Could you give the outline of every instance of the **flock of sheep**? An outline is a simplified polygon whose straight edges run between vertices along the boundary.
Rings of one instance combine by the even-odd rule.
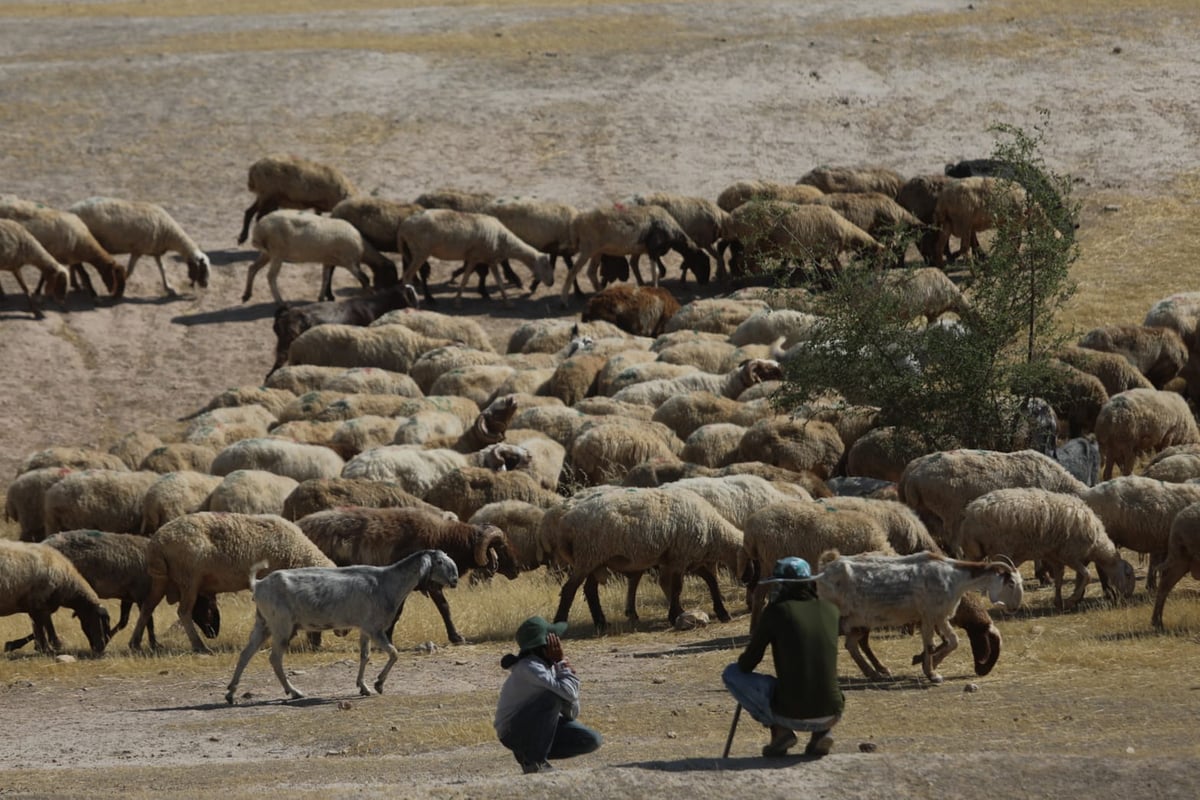
[[[190,417],[176,442],[133,431],[104,451],[57,447],[29,455],[7,492],[6,515],[19,523],[21,542],[0,542],[0,614],[29,613],[34,641],[44,651],[60,647],[50,614],[71,607],[96,653],[138,611],[130,646],[138,649],[162,600],[173,604],[194,650],[219,633],[218,594],[253,588],[259,617],[229,689],[229,702],[248,659],[274,633],[272,664],[289,696],[300,696],[282,673],[283,647],[294,631],[361,627],[360,692],[369,640],[391,654],[376,691],[396,658],[390,632],[407,592],[420,587],[437,604],[451,642],[461,642],[443,588],[472,570],[486,577],[550,568],[565,576],[556,618],[564,621],[581,586],[597,630],[607,625],[596,587],[615,572],[628,578],[625,615],[637,620],[636,591],[643,573],[654,572],[679,628],[706,620],[680,604],[684,576],[706,581],[718,620],[730,620],[717,577],[723,569],[746,582],[749,605],[761,604],[760,576],[781,556],[798,555],[828,570],[821,590],[843,608],[851,654],[867,675],[887,675],[866,644],[872,626],[920,624],[926,677],[957,644],[950,622],[968,632],[977,672],[986,675],[1000,655],[1001,637],[975,589],[988,585],[1009,609],[1021,601],[1019,564],[1033,560],[1054,584],[1059,609],[1080,603],[1094,562],[1106,594],[1115,601],[1134,593],[1134,572],[1117,548],[1151,555],[1147,589],[1158,585],[1155,626],[1172,585],[1200,562],[1200,459],[1200,432],[1184,398],[1200,391],[1190,354],[1197,352],[1200,294],[1174,295],[1151,308],[1143,326],[1106,326],[1059,354],[1071,391],[1052,400],[1014,452],[950,451],[901,458],[903,430],[879,427],[876,408],[829,402],[782,413],[770,403],[788,359],[799,357],[814,328],[816,308],[803,293],[749,289],[680,306],[659,283],[662,255],[675,249],[698,281],[745,271],[769,257],[833,267],[846,250],[883,250],[883,233],[911,224],[927,262],[941,264],[953,235],[967,251],[993,222],[985,197],[1019,195],[1021,188],[993,177],[899,176],[886,170],[816,169],[797,186],[741,181],[713,201],[658,194],[586,212],[543,201],[507,201],[443,191],[410,205],[362,197],[336,170],[291,158],[266,158],[252,166],[243,231],[261,252],[248,272],[245,298],[263,265],[277,303],[278,360],[262,385],[228,389]],[[182,254],[194,284],[207,282],[208,259],[163,211],[152,205],[93,198],[62,212],[6,197],[1,208],[0,265],[39,264],[52,295],[92,264],[115,296],[140,255]],[[500,353],[475,320],[417,309],[413,282],[428,257],[463,261],[460,294],[470,275],[490,273],[503,295],[507,259],[525,262],[539,281],[553,286],[555,258],[568,262],[563,301],[586,265],[595,285],[630,266],[640,285],[614,284],[590,297],[579,320],[532,320],[519,327]],[[322,263],[326,298],[333,268],[371,268],[378,291],[366,297],[286,308],[275,279],[283,261]],[[931,323],[947,312],[965,315],[970,302],[938,268],[897,270],[889,280],[907,316]],[[452,562],[435,580],[409,569],[371,590],[384,599],[372,605],[328,568],[383,568],[436,549]],[[114,627],[101,599],[120,599],[121,619]],[[1076,572],[1075,592],[1062,599],[1065,566]],[[297,584],[257,576],[296,569]],[[643,253],[657,262],[644,281],[637,264]],[[128,269],[111,256],[131,252]],[[402,253],[401,270],[383,252]]]

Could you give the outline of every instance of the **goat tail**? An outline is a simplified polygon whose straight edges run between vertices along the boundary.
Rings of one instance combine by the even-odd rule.
[[[250,569],[248,576],[249,588],[252,594],[258,581],[257,575],[259,571],[269,568],[269,561],[264,559],[253,564]]]

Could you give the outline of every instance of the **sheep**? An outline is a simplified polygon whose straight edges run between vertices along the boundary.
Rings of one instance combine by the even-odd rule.
[[[145,457],[139,466],[139,470],[163,474],[171,472],[184,471],[208,472],[217,453],[216,449],[205,445],[183,442],[174,442],[157,447]]]
[[[330,478],[339,476],[346,463],[329,448],[267,437],[236,442],[218,453],[211,466],[211,472],[215,475],[227,475],[235,470],[246,469],[264,470],[292,478],[298,482],[314,478]]]
[[[683,444],[664,427],[660,431],[652,428],[652,423],[638,424],[629,419],[613,418],[582,428],[572,441],[568,449],[568,460],[572,469],[591,485],[619,482],[629,470],[641,462],[654,458],[677,459]]]
[[[146,555],[150,540],[145,536],[89,530],[77,530],[56,533],[46,539],[44,543],[66,556],[79,571],[100,598],[120,600],[119,621],[106,632],[110,639],[127,626],[132,607],[141,605],[150,592],[151,581],[147,569]],[[214,639],[219,633],[220,617],[214,596],[200,595],[193,609],[192,620],[207,638]],[[151,648],[158,648],[152,618],[147,623],[147,632]]]
[[[1082,497],[1101,520],[1109,537],[1117,546],[1150,556],[1150,568],[1147,574],[1146,589],[1153,589],[1157,583],[1157,575],[1161,561],[1167,552],[1170,527],[1177,513],[1193,503],[1200,502],[1200,485],[1168,483],[1140,476],[1125,476],[1102,482],[1091,488]]]
[[[279,210],[267,215],[255,223],[250,243],[261,252],[248,269],[242,303],[251,299],[255,276],[264,266],[268,268],[267,279],[274,300],[278,307],[286,305],[278,288],[278,274],[285,260],[291,262],[320,262],[323,266],[322,281],[318,299],[332,301],[332,273],[336,266],[343,266],[356,277],[364,289],[372,284],[360,267],[368,246],[356,228],[345,220],[323,217],[299,211]]]
[[[569,565],[569,576],[562,588],[555,621],[566,621],[576,593],[582,584],[596,630],[602,633],[608,625],[598,599],[597,584],[611,570],[631,574],[658,569],[660,586],[669,603],[668,618],[672,624],[684,612],[680,602],[683,575],[691,571],[701,576],[709,588],[716,616],[723,622],[731,618],[725,607],[713,570],[716,565],[733,566],[742,543],[742,534],[706,501],[693,492],[658,489],[626,489],[591,493],[573,502],[555,521],[548,513],[543,519],[543,527],[549,518],[556,531],[554,543],[556,556]]]
[[[729,213],[718,204],[703,198],[664,193],[653,193],[644,195],[637,195],[632,199],[635,204],[657,206],[666,210],[675,220],[694,244],[716,260],[719,280],[726,279],[726,269],[723,256],[713,247],[725,233],[729,223]]]
[[[510,427],[506,433],[506,442],[528,455],[511,466],[506,463],[505,469],[524,469],[534,477],[542,488],[552,492],[557,491],[566,455],[566,447],[539,431]],[[493,454],[489,457],[485,454],[486,465],[495,467],[497,457],[511,459],[511,453],[497,452],[507,449],[498,444],[490,448]]]
[[[993,491],[975,499],[965,507],[959,530],[959,540],[966,559],[1006,557],[1018,566],[1025,561],[1038,561],[1049,565],[1055,581],[1055,608],[1061,611],[1073,609],[1082,599],[1089,579],[1087,563],[1093,561],[1107,579],[1106,593],[1112,599],[1131,596],[1135,587],[1133,567],[1121,558],[1102,521],[1082,498],[1033,488],[1012,488]],[[1063,568],[1068,566],[1076,572],[1075,591],[1064,603],[1062,595]]]
[[[579,255],[564,282],[559,302],[566,307],[570,289],[579,273],[586,267],[594,291],[601,288],[597,280],[597,272],[601,255],[630,256],[637,285],[644,284],[638,264],[643,253],[649,254],[653,263],[651,285],[658,286],[659,277],[667,272],[660,258],[669,250],[676,250],[683,258],[682,271],[693,270],[699,283],[708,283],[710,266],[707,257],[695,245],[667,210],[656,206],[633,206],[615,205],[611,207],[602,207],[579,213],[572,222],[572,241],[576,244]]]
[[[669,381],[683,376],[701,372],[698,368],[690,364],[677,364],[656,360],[644,361],[636,359],[621,359],[618,364],[607,364],[598,379],[603,381],[605,396],[614,396],[620,391],[631,386],[656,381]]]
[[[937,551],[939,548],[923,523],[914,511],[903,503],[896,501],[863,497],[836,496],[817,500],[817,503],[832,509],[854,511],[867,514],[875,519],[885,530],[889,545],[897,554],[906,555],[922,551]]]
[[[916,511],[937,541],[953,556],[959,553],[955,540],[963,510],[970,501],[992,490],[1003,488],[1035,488],[1083,497],[1089,489],[1050,457],[1030,449],[1009,453],[980,450],[952,450],[932,453],[914,458],[906,465],[897,485],[899,498]]]
[[[45,516],[44,512],[46,492],[55,484],[74,471],[70,468],[54,466],[28,470],[21,473],[8,487],[6,495],[5,517],[20,523],[20,541],[34,542],[41,541],[45,536]]]
[[[733,463],[718,470],[715,475],[721,476],[745,474],[758,476],[773,482],[789,484],[808,493],[813,498],[829,497],[834,495],[821,477],[811,470],[793,470],[757,461],[745,461]]]
[[[736,459],[738,446],[747,429],[739,425],[728,423],[714,423],[699,427],[686,438],[680,457],[685,462],[713,468],[722,467]]]
[[[929,452],[927,448],[914,430],[893,426],[887,426],[870,430],[856,439],[846,452],[845,471],[848,476],[860,476],[874,478],[894,483],[898,482],[905,467],[911,459]]]
[[[595,392],[598,377],[608,360],[606,357],[583,350],[566,359],[556,367],[546,385],[546,395],[561,400],[564,405],[569,406]]]
[[[124,435],[109,447],[108,453],[116,456],[128,469],[133,470],[137,468],[148,453],[164,443],[157,435],[144,431],[133,431]]]
[[[878,240],[893,240],[897,266],[903,267],[905,251],[908,241],[906,235],[908,231],[920,232],[926,228],[924,224],[889,195],[876,192],[836,192],[827,194],[817,199],[814,204],[827,206],[835,210],[849,221]]]
[[[866,634],[873,628],[919,623],[923,640],[922,665],[924,674],[932,683],[942,683],[942,677],[934,671],[943,659],[957,647],[957,637],[948,623],[964,594],[974,590],[986,592],[992,602],[1002,604],[1006,610],[1015,610],[1022,603],[1024,590],[1020,573],[1008,564],[997,562],[984,563],[952,560],[936,554],[924,553],[891,557],[879,555],[837,556],[820,564],[821,573],[815,579],[818,595],[838,606],[842,616],[842,626],[849,629],[845,647],[865,675],[884,678],[891,675],[876,659],[866,643]],[[933,636],[936,631],[943,643],[934,649]],[[863,658],[860,647],[865,650],[872,663]]]
[[[904,178],[889,168],[874,166],[840,167],[820,166],[805,173],[796,184],[813,186],[825,193],[879,193],[894,199],[904,183]]]
[[[978,233],[996,227],[998,215],[1011,215],[1024,209],[1027,201],[1025,190],[1011,181],[989,177],[968,177],[949,183],[943,188],[936,201],[933,223],[940,231],[933,253],[933,266],[941,268],[944,264],[949,240],[952,235],[960,239],[962,252],[969,251],[977,257],[983,253],[977,238]]]
[[[91,528],[120,533],[137,533],[141,531],[144,497],[150,486],[161,477],[158,473],[109,470],[82,470],[66,475],[46,490],[44,501],[44,521],[46,535],[65,530]]]
[[[386,567],[356,566],[331,569],[321,568],[279,570],[258,581],[253,568],[249,575],[250,589],[256,605],[256,619],[248,643],[241,653],[225,695],[227,703],[233,704],[235,692],[245,667],[267,639],[274,637],[269,661],[289,698],[296,699],[305,696],[291,684],[283,668],[283,656],[288,642],[297,630],[316,631],[354,627],[360,628],[360,654],[357,684],[361,696],[371,695],[363,679],[371,642],[388,653],[389,659],[374,683],[375,691],[381,695],[386,678],[398,657],[398,652],[384,632],[398,617],[412,589],[440,590],[442,586],[457,586],[458,575],[454,565],[443,552],[426,550]]]
[[[193,441],[193,437],[204,428],[219,425],[231,425],[239,427],[250,427],[261,430],[264,435],[271,425],[277,421],[276,416],[260,404],[247,405],[213,409],[191,419],[184,430],[184,441]]]
[[[88,448],[68,447],[51,447],[31,453],[21,463],[17,471],[18,475],[37,469],[56,467],[63,467],[73,469],[100,469],[117,471],[129,469],[119,456]]]
[[[151,203],[100,197],[92,197],[69,206],[67,210],[79,216],[102,247],[111,254],[131,254],[125,273],[127,279],[132,278],[137,262],[144,255],[153,256],[158,266],[164,290],[170,297],[178,294],[168,281],[162,262],[162,254],[176,252],[186,261],[190,285],[206,288],[210,277],[211,263],[208,257],[161,206]]]
[[[518,500],[546,508],[558,499],[557,495],[541,486],[536,477],[525,471],[517,470],[496,470],[486,467],[468,467],[447,473],[422,497],[426,502],[453,513],[460,519],[467,519],[484,505],[504,500]]]
[[[770,408],[744,404],[730,398],[703,391],[692,391],[668,398],[658,406],[651,417],[652,421],[661,423],[672,429],[684,441],[701,427],[719,423],[747,426],[774,415]]]
[[[808,499],[807,492],[786,492],[771,482],[758,476],[742,474],[717,477],[706,477],[700,476],[680,479],[661,487],[668,491],[686,490],[701,496],[725,519],[741,531],[744,527],[747,519],[755,512],[769,505]]]
[[[515,414],[510,424],[510,428],[532,429],[538,431],[563,447],[567,447],[585,423],[591,420],[590,416],[574,408],[563,406],[537,406],[521,409]]]
[[[474,526],[493,526],[505,532],[512,557],[518,570],[531,571],[548,562],[550,555],[545,549],[539,536],[539,528],[547,509],[518,500],[504,500],[483,505],[469,517],[468,523]]]
[[[892,293],[894,302],[891,310],[897,320],[908,321],[919,316],[925,318],[927,325],[932,325],[939,317],[950,311],[962,318],[969,314],[970,308],[958,287],[941,269],[925,267],[887,272],[881,276],[882,286]]]
[[[393,481],[415,496],[422,498],[445,473],[467,467],[467,459],[463,454],[447,449],[424,449],[418,446],[406,445],[391,445],[364,451],[347,462],[341,477]]]
[[[1065,423],[1067,435],[1074,438],[1094,432],[1097,416],[1110,397],[1100,379],[1095,376],[1060,361],[1051,359],[1046,362],[1049,369],[1041,375],[1035,376],[1030,389],[1046,400],[1052,408],[1058,423]]]
[[[125,267],[117,262],[101,247],[82,220],[77,215],[10,196],[0,196],[0,218],[10,219],[19,222],[32,234],[55,261],[70,266],[70,279],[72,288],[78,288],[76,277],[82,280],[83,286],[92,297],[97,296],[92,284],[82,267],[87,262],[97,269],[109,293],[114,297],[122,297],[125,286]],[[36,291],[40,292],[43,287],[40,283]]]
[[[222,477],[189,471],[180,471],[163,474],[149,486],[143,498],[141,535],[150,536],[168,521],[189,513],[208,510],[209,500],[214,491],[222,482]]]
[[[433,385],[440,377],[454,370],[477,366],[504,366],[510,369],[515,369],[504,361],[504,357],[491,350],[480,350],[455,344],[449,344],[445,346],[432,348],[420,354],[408,372],[425,394],[431,393]]]
[[[289,365],[285,363],[273,370],[263,383],[266,388],[285,390],[296,396],[323,389],[326,382],[346,372],[344,368],[332,366],[322,366],[306,364],[300,365]],[[302,308],[305,306],[298,306],[294,308]],[[286,351],[284,360],[286,363]]]
[[[335,168],[292,155],[269,155],[254,162],[249,168],[247,185],[250,192],[256,195],[254,202],[245,211],[242,229],[236,241],[240,245],[246,241],[251,222],[264,217],[280,208],[313,209],[319,212],[330,212],[342,201],[356,194],[356,187]]]
[[[60,305],[64,304],[68,281],[68,270],[47,252],[32,234],[18,222],[0,218],[0,271],[10,271],[25,294],[31,312],[37,320],[44,319],[45,315],[34,300],[20,272],[20,267],[30,264],[38,268],[48,284],[47,290]],[[4,296],[0,288],[0,297]]]
[[[131,650],[140,650],[142,636],[156,608],[164,600],[178,603],[178,617],[194,652],[210,652],[193,626],[193,613],[198,597],[248,589],[247,573],[265,559],[270,570],[312,566],[331,567],[333,563],[313,545],[293,523],[274,515],[250,515],[208,511],[189,514],[170,521],[152,535],[146,553],[147,572],[151,579],[151,589],[140,607],[130,642]]]
[[[642,286],[614,285],[606,288],[589,297],[581,314],[581,321],[585,323],[598,320],[609,321],[626,332],[640,336],[656,336],[662,333],[667,322],[680,308],[679,304],[667,289],[657,286]]]
[[[658,349],[658,361],[662,363],[683,366],[691,366],[703,372],[714,373],[724,373],[748,360],[748,355],[736,360],[734,356],[737,352],[746,352],[747,348],[738,348],[726,341],[715,341],[705,338],[681,339]],[[770,358],[770,348],[760,348],[755,357]]]
[[[727,187],[720,192],[716,201],[719,208],[729,213],[747,202],[772,200],[800,204],[813,202],[825,194],[818,187],[804,184],[782,184],[759,180],[741,180]]]
[[[316,326],[332,324],[366,326],[393,309],[416,308],[419,302],[414,288],[408,284],[399,284],[363,297],[357,297],[339,301],[321,302],[293,307],[281,306],[276,309],[273,326],[276,337],[276,354],[275,361],[265,380],[269,381],[272,375],[287,362],[291,345],[302,333]]]
[[[431,410],[422,410],[409,417],[400,419],[390,443],[397,445],[429,445],[435,442],[449,445],[458,440],[467,429],[458,416],[447,412]]]
[[[875,499],[897,499],[895,482],[876,478],[856,476],[838,476],[827,480],[826,485],[835,497],[863,497]]]
[[[433,340],[402,326],[393,325],[363,328],[349,325],[329,324],[310,329],[298,336],[289,349],[289,364],[310,364],[348,368],[361,367],[375,367],[395,372],[407,373],[420,355],[428,350],[449,344],[443,340]]]
[[[98,655],[103,653],[109,638],[110,619],[107,611],[100,603],[97,594],[67,558],[56,550],[43,544],[0,540],[0,616],[22,613],[28,614],[33,622],[34,637],[38,651],[49,652],[62,648],[53,626],[52,615],[59,607],[71,608],[80,620],[81,627],[93,652]],[[11,647],[6,643],[6,651],[21,646],[22,642]]]
[[[353,196],[338,202],[329,213],[331,217],[349,222],[359,231],[369,248],[364,248],[364,262],[373,270],[376,286],[389,286],[398,282],[396,263],[382,254],[386,252],[395,252],[398,244],[398,228],[401,221],[411,215],[425,210],[424,206],[371,196]],[[429,270],[428,265],[422,265],[420,273],[422,281],[427,281]]]
[[[926,265],[933,265],[935,258],[935,251],[940,233],[938,229],[932,226],[937,200],[943,190],[953,179],[945,175],[930,174],[914,176],[902,185],[896,196],[896,202],[927,226],[917,241],[917,247]]]
[[[470,349],[487,352],[495,352],[490,336],[479,323],[469,317],[453,316],[427,310],[418,310],[414,304],[410,309],[391,311],[382,315],[371,324],[372,326],[393,325],[402,325],[431,339],[442,339],[456,342]]]
[[[1162,581],[1158,586],[1151,622],[1154,628],[1160,630],[1164,629],[1163,614],[1167,597],[1178,581],[1190,572],[1194,578],[1200,575],[1200,503],[1193,503],[1178,512],[1171,524],[1168,537],[1166,557],[1161,567],[1162,573]]]
[[[392,443],[397,431],[407,419],[403,417],[391,417],[375,415],[366,415],[343,421],[332,433],[328,441],[328,446],[344,459],[348,459],[367,449]]]
[[[549,268],[552,273],[556,258],[562,257],[569,271],[573,266],[571,256],[576,252],[571,237],[571,224],[579,212],[572,206],[560,203],[526,198],[499,198],[481,207],[480,212],[496,217],[502,224],[530,246],[550,256]],[[536,275],[530,291],[537,289],[540,280]]]
[[[248,405],[259,405],[276,417],[285,406],[295,400],[296,395],[290,391],[259,386],[247,386],[229,389],[214,397],[203,407],[192,413],[179,418],[179,421],[187,421],[198,417],[202,414],[221,408],[236,407]]]
[[[1197,331],[1200,326],[1200,292],[1185,292],[1171,295],[1156,302],[1147,313],[1143,321],[1142,326],[1168,328],[1175,331],[1181,338],[1190,351],[1196,350],[1200,341],[1197,337]]]
[[[244,514],[280,514],[285,500],[298,485],[298,481],[290,477],[256,469],[237,469],[225,474],[221,482],[210,494],[207,510],[215,512],[228,512]]]
[[[380,508],[393,507],[416,507],[431,510],[436,509],[392,482],[349,478],[334,478],[330,479],[314,479],[302,482],[285,498],[281,515],[292,522],[310,514],[342,506],[356,506]]]
[[[1188,361],[1188,350],[1179,334],[1168,328],[1127,325],[1109,325],[1092,329],[1079,340],[1079,347],[1122,355],[1150,381],[1154,388],[1160,389],[1180,372]]]
[[[455,297],[455,303],[460,305],[462,292],[475,264],[488,263],[506,306],[508,300],[499,271],[499,261],[515,258],[525,264],[541,282],[553,287],[554,279],[549,256],[540,253],[520,239],[497,219],[488,215],[444,209],[429,209],[401,221],[398,231],[399,248],[404,255],[405,270],[404,281],[410,281],[417,268],[430,257],[446,260],[462,259],[465,271]],[[432,304],[433,298],[426,285],[425,298]]]
[[[1056,359],[1089,374],[1099,379],[1110,396],[1133,388],[1154,388],[1148,379],[1132,364],[1124,357],[1118,354],[1075,346],[1066,346],[1054,354]]]
[[[430,394],[467,397],[481,407],[487,404],[489,398],[516,372],[514,368],[505,364],[486,364],[453,369],[441,375],[430,387]]]
[[[728,343],[738,347],[754,344],[775,345],[787,349],[798,343],[808,341],[812,338],[819,320],[817,316],[799,310],[767,308],[750,315],[729,334]]]
[[[451,559],[461,573],[478,569],[490,576],[498,572],[512,581],[519,573],[504,532],[495,526],[470,524],[415,508],[342,508],[309,515],[296,523],[315,545],[339,566],[362,564],[381,566],[392,563],[413,553],[432,548],[440,549]],[[462,644],[466,641],[452,621],[449,606],[440,587],[431,586],[427,592],[439,610],[451,643]]]
[[[1186,401],[1178,394],[1152,389],[1134,389],[1114,395],[1101,409],[1096,421],[1095,432],[1104,460],[1103,478],[1108,481],[1112,476],[1114,466],[1119,466],[1123,475],[1132,475],[1137,457],[1147,451],[1154,452],[1172,445],[1200,442],[1200,431]]]
[[[752,359],[723,375],[714,375],[697,371],[668,380],[651,380],[625,387],[613,395],[613,399],[621,402],[638,403],[656,408],[668,399],[683,392],[706,391],[712,394],[736,399],[748,388],[758,383],[783,377],[778,361],[766,359]]]
[[[1157,457],[1142,470],[1142,476],[1166,482],[1181,483],[1200,477],[1200,454],[1192,453],[1180,453],[1163,458]]]
[[[769,418],[758,421],[748,429],[738,447],[737,461],[759,461],[796,471],[809,470],[816,473],[822,480],[831,476],[845,449],[844,445],[834,426],[822,421],[803,419]]]
[[[431,407],[429,400],[423,397],[409,397],[393,394],[352,394],[337,396],[338,392],[329,392],[321,391],[307,410],[307,417],[316,422],[346,421],[371,416],[399,417],[413,414]],[[289,415],[289,411],[285,410],[281,416],[281,420]],[[279,435],[279,427],[272,430],[272,434]]]
[[[734,253],[731,268],[735,273],[741,270],[733,266],[748,260],[751,266],[756,266],[765,258],[816,265],[819,269],[824,263],[835,271],[840,269],[840,256],[847,252],[880,252],[884,248],[876,239],[831,208],[823,205],[797,205],[784,203],[755,201],[739,207],[731,216],[729,241]]]

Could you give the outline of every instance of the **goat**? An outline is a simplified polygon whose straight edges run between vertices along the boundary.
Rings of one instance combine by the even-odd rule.
[[[943,678],[933,670],[958,645],[958,638],[949,624],[964,593],[972,590],[985,591],[992,602],[1001,604],[1010,611],[1019,607],[1023,597],[1023,583],[1019,572],[1011,564],[995,561],[986,563],[961,561],[926,552],[899,557],[875,555],[841,556],[834,550],[821,556],[822,571],[815,578],[818,594],[839,607],[846,636],[846,649],[864,674],[877,678],[891,676],[865,644],[871,628],[919,623],[923,642],[922,663],[924,674],[932,683],[941,683]],[[935,631],[943,642],[936,649],[932,645]],[[865,651],[871,663],[864,659],[860,647]]]
[[[389,653],[389,659],[374,683],[375,691],[382,694],[384,681],[398,657],[398,652],[385,632],[401,613],[405,601],[413,588],[428,591],[445,586],[456,587],[458,574],[455,564],[444,552],[425,549],[386,567],[363,565],[344,567],[316,567],[276,570],[260,581],[256,579],[257,572],[267,567],[267,561],[255,563],[249,574],[249,584],[256,607],[256,619],[248,643],[241,653],[225,697],[229,704],[234,703],[234,694],[245,667],[267,638],[272,638],[270,664],[289,698],[296,699],[305,696],[290,683],[283,669],[283,655],[289,641],[298,630],[321,631],[357,627],[360,631],[360,654],[357,686],[362,697],[372,694],[363,681],[371,643]]]

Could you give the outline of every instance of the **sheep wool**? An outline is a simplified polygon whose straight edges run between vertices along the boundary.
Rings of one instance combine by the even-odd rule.
[[[73,472],[55,483],[45,493],[44,517],[46,534],[67,530],[88,528],[120,533],[138,533],[143,529],[142,513],[145,495],[150,487],[161,476],[153,472],[134,472],[123,470],[86,470]]]
[[[298,480],[266,471],[249,469],[238,469],[226,474],[221,482],[212,492],[209,498],[208,509],[214,512],[226,512],[246,514],[280,514],[285,500],[298,485]]]
[[[1133,475],[1136,458],[1147,452],[1154,452],[1172,445],[1200,442],[1200,431],[1184,397],[1171,392],[1148,389],[1134,389],[1114,395],[1101,409],[1096,419],[1095,434],[1104,459],[1103,479],[1111,479],[1114,467],[1119,466],[1123,475]]]
[[[345,465],[344,460],[329,448],[273,438],[240,440],[221,451],[213,461],[210,472],[216,475],[227,475],[236,470],[264,470],[299,481],[315,478],[338,477]]]

